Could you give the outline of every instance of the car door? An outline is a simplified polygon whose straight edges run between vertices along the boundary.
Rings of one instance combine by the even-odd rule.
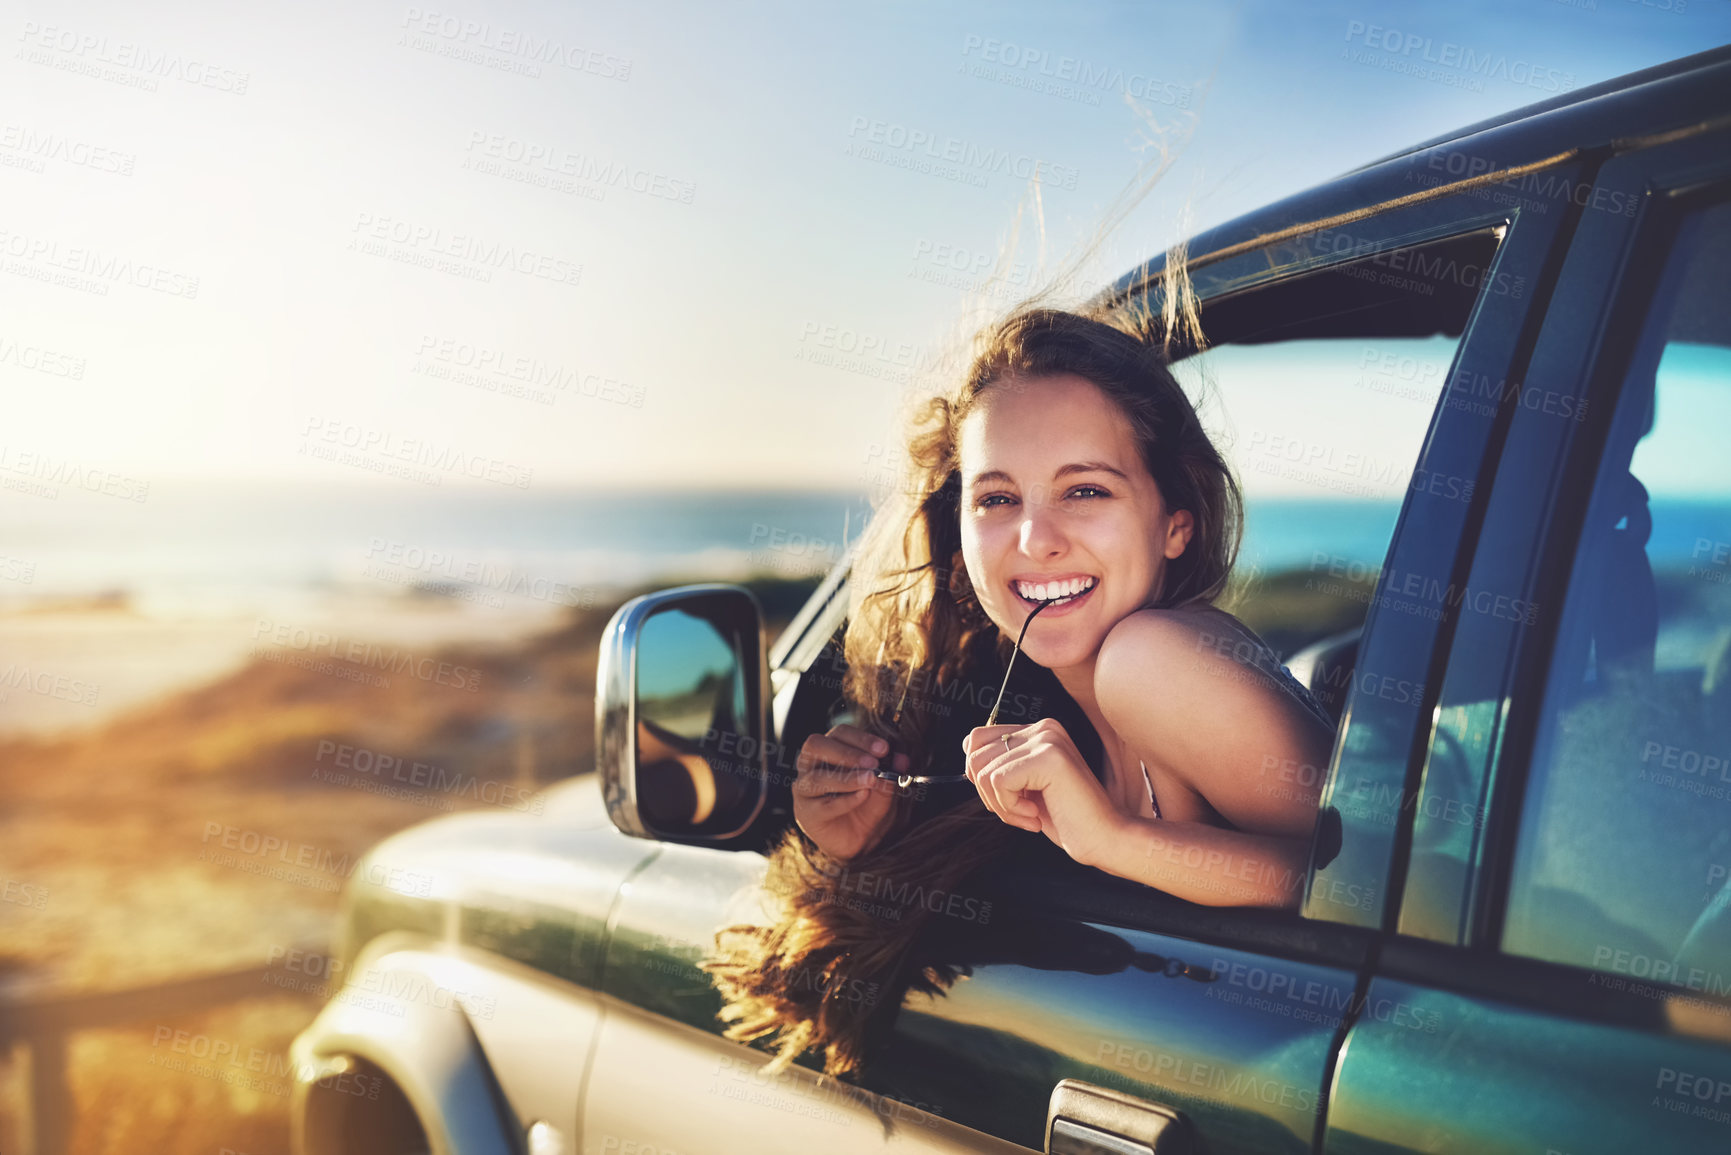
[[[1428,1026],[1411,1005],[1365,1001],[1364,975],[1387,905],[1393,833],[1370,802],[1321,825],[1327,845],[1301,915],[1200,907],[1059,860],[1008,865],[982,882],[996,899],[950,903],[931,921],[933,957],[967,975],[939,997],[916,995],[889,1009],[894,1027],[868,1067],[864,1096],[823,1088],[804,1067],[773,1081],[760,1078],[764,1053],[720,1040],[716,1000],[696,962],[717,929],[748,908],[764,867],[756,850],[669,845],[626,883],[611,919],[604,1005],[584,1100],[585,1151],[618,1150],[624,1141],[668,1151],[1042,1148],[1049,1107],[1062,1081],[1079,1118],[1063,1138],[1068,1151],[1121,1150],[1125,1135],[1081,1100],[1094,1087],[1131,1123],[1175,1111],[1203,1151],[1310,1151],[1320,1135],[1334,1053],[1354,1015]],[[1434,616],[1388,609],[1376,586],[1336,569],[1449,574],[1475,504],[1475,482],[1490,461],[1495,412],[1447,402],[1484,380],[1505,381],[1542,291],[1546,261],[1573,223],[1571,213],[1522,211],[1469,187],[1409,195],[1425,157],[1399,158],[1300,207],[1323,225],[1275,231],[1266,218],[1240,230],[1262,242],[1226,246],[1230,255],[1194,267],[1214,348],[1199,373],[1222,388],[1245,381],[1233,449],[1239,470],[1290,485],[1318,500],[1382,498],[1358,553],[1310,550],[1276,574],[1252,551],[1246,621],[1262,585],[1307,607],[1267,631],[1284,651],[1364,626],[1373,679],[1354,677],[1351,656],[1331,673],[1348,704],[1332,767],[1374,795],[1391,782],[1398,801],[1425,703],[1390,692],[1409,665],[1420,683],[1438,634]],[[776,732],[783,752],[826,723],[837,674],[822,662],[822,626],[783,653],[782,679],[799,677]],[[1158,281],[1139,274],[1119,286],[1126,308],[1158,291]],[[1402,201],[1384,213],[1364,213],[1367,186]],[[1323,775],[1324,767],[1274,768],[1267,788],[1290,788],[1288,773]],[[990,694],[978,702],[913,702],[912,708],[988,710]],[[1408,362],[1425,366],[1422,383],[1402,379]],[[1580,163],[1563,158],[1556,169],[1579,177]],[[1329,505],[1314,523],[1341,522]],[[1295,438],[1300,472],[1287,468]]]
[[[1585,212],[1525,378],[1466,587],[1474,593],[1458,616],[1429,739],[1396,930],[1383,951],[1369,996],[1416,1007],[1434,1030],[1360,1019],[1343,1045],[1325,1136],[1327,1152],[1698,1152],[1731,1150],[1731,708],[1731,258],[1731,137],[1703,123],[1608,160],[1585,203],[1623,210]],[[1521,603],[1520,613],[1496,612],[1480,591]]]

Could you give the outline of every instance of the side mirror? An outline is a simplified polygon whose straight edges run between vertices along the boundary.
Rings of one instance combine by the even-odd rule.
[[[597,767],[607,811],[615,826],[631,836],[680,842],[721,843],[744,833],[765,806],[768,794],[765,706],[768,682],[760,607],[749,590],[735,585],[699,583],[630,599],[616,611],[601,638],[596,691]]]

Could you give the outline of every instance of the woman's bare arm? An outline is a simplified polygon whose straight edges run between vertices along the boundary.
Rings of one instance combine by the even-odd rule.
[[[1125,815],[1117,828],[1087,865],[1202,905],[1297,908],[1308,868],[1309,838],[1289,838],[1229,830],[1199,822],[1141,818]]]
[[[1142,610],[1117,623],[1102,645],[1096,665],[1095,689],[1100,710],[1116,733],[1149,762],[1156,761],[1200,794],[1235,830],[1199,823],[1123,816],[1122,827],[1103,846],[1097,867],[1202,904],[1294,907],[1299,902],[1332,734],[1271,677],[1232,658],[1241,636],[1199,616],[1176,611]]]

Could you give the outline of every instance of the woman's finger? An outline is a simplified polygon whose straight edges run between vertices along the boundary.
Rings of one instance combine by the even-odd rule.
[[[964,736],[963,743],[964,755],[970,755],[977,751],[984,751],[989,744],[995,742],[1001,744],[1002,735],[1014,733],[1026,727],[1013,724],[997,724],[997,725],[975,727]]]
[[[979,749],[973,757],[973,777],[976,787],[987,806],[1004,821],[1017,824],[1012,809],[1015,800],[1002,790],[999,769],[1000,762],[1014,755],[1006,755],[1000,750],[994,757],[989,747]]]
[[[1013,739],[1009,751],[995,754],[979,774],[986,788],[992,792],[995,808],[1006,821],[1036,832],[1040,829],[1039,806],[1034,795],[1045,780],[1035,773],[1040,759],[1051,752],[1028,741],[1018,746]]]
[[[877,769],[879,759],[862,747],[824,735],[813,735],[802,747],[796,762],[796,771],[849,771],[861,769]]]
[[[820,770],[798,774],[791,786],[796,795],[812,798],[841,794],[849,794],[868,790],[876,779],[874,771],[861,769],[845,770]]]
[[[888,753],[888,743],[883,739],[855,725],[848,723],[839,723],[829,730],[827,738],[871,754],[882,755]]]

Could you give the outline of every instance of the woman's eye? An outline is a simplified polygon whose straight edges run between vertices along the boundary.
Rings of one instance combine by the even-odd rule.
[[[1086,492],[1105,497],[1110,497],[1109,493],[1097,486],[1088,485],[1078,487],[1071,492],[1071,496],[1079,496]]]
[[[1006,495],[1002,494],[988,494],[978,499],[976,505],[981,508],[993,508],[993,499],[1001,499],[1005,501],[1013,500]]]

